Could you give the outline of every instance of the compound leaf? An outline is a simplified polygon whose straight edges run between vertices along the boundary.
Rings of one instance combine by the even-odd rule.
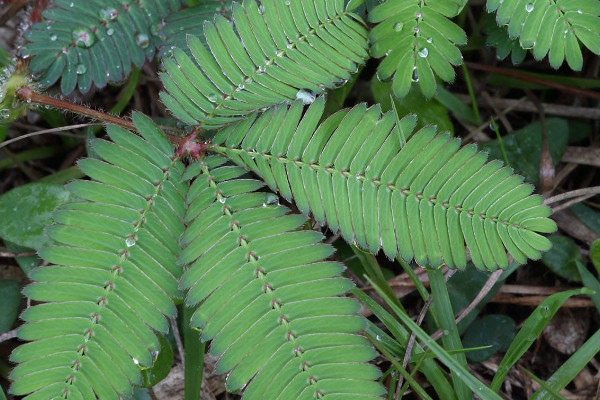
[[[518,262],[525,263],[527,258],[539,259],[542,251],[550,249],[550,241],[539,233],[555,232],[556,225],[549,217],[551,210],[542,205],[542,197],[532,194],[533,186],[522,184],[522,178],[498,161],[486,162],[487,156],[471,145],[460,148],[460,141],[446,133],[438,134],[434,127],[428,126],[411,135],[416,123],[414,116],[408,116],[397,122],[392,112],[382,115],[378,105],[368,108],[364,105],[340,111],[318,125],[324,106],[324,99],[318,98],[301,118],[302,103],[297,102],[290,107],[282,105],[261,115],[222,131],[215,139],[215,150],[263,177],[272,190],[278,190],[286,200],[294,200],[304,214],[312,213],[320,223],[326,223],[332,231],[340,231],[345,239],[375,253],[382,248],[389,258],[399,256],[408,261],[415,259],[420,265],[438,266],[443,262],[451,267],[466,268],[465,243],[477,268],[491,270],[508,267],[507,250]],[[412,138],[402,147],[399,131]]]

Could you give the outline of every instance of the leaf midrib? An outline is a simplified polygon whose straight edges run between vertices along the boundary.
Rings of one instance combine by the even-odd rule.
[[[261,157],[267,160],[270,164],[273,159],[285,164],[293,164],[301,168],[308,167],[316,172],[322,170],[331,175],[337,173],[348,179],[353,176],[362,184],[370,183],[379,189],[384,187],[391,192],[398,191],[400,195],[407,198],[413,195],[420,204],[425,200],[434,206],[438,205],[447,212],[453,209],[459,214],[466,213],[468,217],[474,218],[476,216],[483,220],[487,219],[494,224],[500,223],[508,228],[519,229],[528,229],[520,224],[512,223],[505,219],[501,220],[498,215],[489,215],[486,213],[475,214],[474,209],[469,208],[465,208],[460,204],[449,204],[449,201],[444,201],[432,196],[428,198],[424,197],[423,193],[417,192],[405,187],[399,187],[392,183],[385,183],[377,178],[368,179],[363,172],[354,174],[345,169],[337,169],[333,166],[329,165],[324,166],[315,162],[306,162],[299,159],[290,159],[281,155],[275,155],[268,153],[262,153],[252,150],[226,146],[213,146],[213,150],[225,155],[229,152],[237,154],[246,154],[251,157]]]

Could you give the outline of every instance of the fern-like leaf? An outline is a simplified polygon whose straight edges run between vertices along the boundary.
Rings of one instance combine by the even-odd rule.
[[[302,119],[303,107],[299,101],[290,107],[281,106],[222,130],[215,139],[215,149],[260,175],[273,190],[277,190],[288,200],[293,199],[303,213],[312,212],[319,222],[326,223],[334,231],[340,230],[345,239],[373,252],[382,248],[388,257],[400,256],[407,261],[414,259],[421,265],[437,266],[444,262],[451,267],[465,268],[466,263],[465,242],[476,267],[491,270],[508,266],[506,248],[518,262],[524,263],[529,258],[536,259],[551,246],[549,240],[535,232],[554,232],[556,224],[549,219],[550,209],[542,205],[542,197],[530,195],[534,187],[522,183],[522,177],[515,175],[499,161],[486,162],[487,154],[477,152],[475,144],[459,148],[461,142],[445,133],[437,135],[435,127],[429,126],[415,133],[404,147],[401,143],[412,134],[416,123],[415,116],[406,116],[398,124],[392,112],[382,116],[378,105],[368,109],[363,105],[336,113],[319,125],[325,101],[321,98],[308,109]]]
[[[510,54],[511,58],[511,62],[516,65],[521,63],[524,59],[527,53],[527,50],[522,48],[518,40],[519,39],[511,39],[508,34],[508,28],[505,26],[498,26],[493,18],[487,18],[492,14],[487,14],[483,17],[485,20],[483,29],[487,36],[486,44],[496,48],[496,55],[499,60],[507,58]]]
[[[106,129],[114,144],[101,140],[94,141],[93,148],[105,161],[87,159],[80,162],[80,167],[95,181],[76,181],[67,186],[71,192],[84,200],[66,205],[54,214],[55,224],[47,232],[58,244],[41,250],[41,256],[53,265],[36,269],[30,275],[34,283],[24,289],[30,300],[45,302],[27,309],[21,317],[27,323],[18,330],[19,337],[30,342],[19,347],[11,354],[11,360],[20,364],[11,373],[12,384],[11,392],[16,395],[30,394],[29,399],[67,398],[72,399],[117,399],[130,392],[132,385],[141,382],[140,367],[150,367],[160,347],[154,330],[165,333],[169,330],[166,316],[174,316],[176,312],[173,298],[181,297],[178,286],[181,269],[176,263],[180,250],[178,239],[183,231],[184,197],[187,185],[180,182],[184,167],[174,156],[169,142],[148,118],[135,113],[134,121],[144,139],[116,127]]]
[[[218,127],[242,119],[248,113],[302,97],[308,102],[312,101],[315,93],[343,84],[367,57],[367,33],[359,17],[344,10],[344,0],[262,0],[260,6],[253,0],[241,4],[234,3],[232,11],[235,30],[223,16],[216,15],[214,23],[205,23],[205,36],[209,51],[198,37],[188,36],[189,48],[194,57],[195,63],[181,50],[175,49],[173,58],[164,61],[166,72],[160,76],[167,92],[162,92],[161,97],[166,106],[180,119],[189,124],[201,124],[207,127]]]
[[[231,6],[232,0],[203,0],[200,4],[193,7],[185,8],[170,15],[165,21],[160,34],[164,39],[161,45],[159,54],[162,58],[171,55],[175,48],[183,50],[189,57],[193,57],[187,45],[187,35],[197,36],[202,39],[204,38],[204,21],[212,21],[215,14],[219,14],[229,20],[231,19]]]
[[[43,15],[47,21],[34,24],[25,36],[29,42],[24,48],[24,54],[34,56],[30,65],[31,71],[35,74],[42,74],[39,81],[42,87],[50,87],[61,77],[61,91],[66,94],[73,91],[77,85],[82,93],[88,92],[93,83],[100,88],[105,87],[108,81],[118,82],[126,78],[130,73],[132,64],[141,67],[146,60],[153,57],[160,40],[157,34],[163,19],[181,7],[180,0],[55,0],[53,7],[44,11]]]
[[[244,389],[244,399],[303,399],[326,398],[371,399],[384,393],[383,387],[374,381],[381,373],[367,362],[377,355],[367,339],[358,333],[364,326],[365,319],[358,313],[359,304],[351,298],[340,297],[353,287],[352,282],[340,276],[344,268],[340,263],[322,261],[333,252],[331,247],[321,243],[323,237],[319,232],[298,230],[307,219],[301,215],[289,214],[286,208],[276,204],[278,197],[269,193],[255,191],[265,183],[243,177],[248,173],[244,168],[225,164],[226,158],[213,156],[189,168],[189,176],[199,174],[192,183],[186,200],[188,204],[186,219],[190,224],[182,238],[183,250],[180,262],[192,264],[182,277],[181,287],[188,290],[186,301],[189,306],[199,305],[192,318],[192,325],[202,330],[202,340],[212,340],[210,352],[220,357],[215,367],[219,373],[229,372],[226,383],[229,391]]]
[[[518,38],[522,47],[526,49],[531,48],[536,60],[540,60],[548,55],[551,66],[558,69],[565,59],[572,70],[581,70],[583,61],[580,45],[580,41],[589,49],[596,54],[600,54],[600,2],[593,0],[487,0],[487,12],[495,12],[498,25],[508,25],[508,34],[511,39]]]
[[[456,16],[466,4],[467,0],[431,0],[426,2],[417,0],[388,0],[374,9],[369,15],[369,21],[378,24],[369,33],[372,57],[385,57],[379,66],[377,72],[379,78],[383,80],[393,79],[392,90],[397,97],[402,97],[407,94],[413,82],[418,82],[422,92],[427,97],[432,97],[436,89],[436,76],[447,82],[453,81],[455,76],[453,67],[462,64],[462,54],[456,46],[466,44],[466,36],[463,30],[449,19]]]

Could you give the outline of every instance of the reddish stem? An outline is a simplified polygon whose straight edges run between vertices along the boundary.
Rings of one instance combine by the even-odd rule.
[[[600,94],[594,91],[586,90],[564,85],[559,83],[540,78],[509,69],[471,62],[465,62],[466,66],[472,69],[485,71],[511,77],[522,80],[546,86],[552,88],[600,100]]]
[[[45,105],[55,108],[70,111],[74,113],[86,116],[96,120],[102,121],[122,127],[126,129],[136,131],[135,125],[130,121],[117,116],[97,111],[84,106],[79,105],[38,93],[27,87],[21,87],[15,92],[19,99],[28,103],[33,103]],[[180,148],[188,139],[164,132],[171,143]],[[168,128],[176,131],[180,131],[172,128]]]

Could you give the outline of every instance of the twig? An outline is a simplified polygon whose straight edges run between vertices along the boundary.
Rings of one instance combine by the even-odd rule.
[[[498,74],[511,77],[525,81],[535,83],[559,90],[576,94],[600,100],[600,93],[592,91],[577,88],[565,85],[527,74],[515,70],[502,68],[488,65],[470,62],[465,62],[466,66],[470,68]]]
[[[37,254],[34,252],[25,252],[19,253],[11,252],[7,250],[3,249],[0,249],[0,257],[5,258],[25,257],[30,256],[34,256]]]
[[[182,365],[185,365],[185,353],[179,330],[177,324],[177,319],[172,317],[170,320],[173,331],[173,334],[181,360]]]
[[[458,314],[455,320],[456,324],[463,320],[488,294],[492,288],[496,283],[504,271],[502,270],[497,270],[491,274],[486,282],[475,298],[471,302],[469,305]],[[433,340],[437,340],[443,335],[440,329],[431,336]]]
[[[38,93],[27,87],[22,87],[15,92],[19,99],[28,103],[33,103],[45,105],[83,115],[93,119],[103,121],[107,123],[116,125],[129,130],[136,131],[136,128],[133,122],[117,116],[105,113],[83,106],[48,96]],[[183,138],[165,132],[168,139],[174,144],[178,145],[182,142]],[[170,127],[160,126],[161,130],[170,130],[179,133],[184,133],[179,129]]]
[[[556,212],[566,209],[574,205],[584,201],[596,195],[594,194],[587,194],[589,195],[584,195],[571,200],[560,205],[552,208],[553,213]]]
[[[575,190],[564,193],[545,199],[543,205],[549,205],[560,201],[582,196],[586,196],[589,195],[590,197],[595,195],[600,194],[600,186],[591,187]]]
[[[489,126],[492,120],[496,120],[505,115],[514,109],[526,99],[526,96],[518,100],[515,100],[515,102],[504,109],[494,117],[491,117],[485,122],[475,129],[469,132],[469,134],[462,140],[464,144],[465,143],[472,139],[475,136],[480,133]],[[458,95],[462,98],[468,100],[469,98],[468,96]]]
[[[543,110],[547,115],[562,116],[574,118],[600,119],[600,109],[592,107],[584,107],[547,103],[541,103]],[[484,102],[480,104],[480,107],[491,107],[494,105],[502,109],[511,107],[510,108],[520,112],[530,112],[535,113],[537,109],[534,103],[523,98],[519,99],[500,98],[492,97],[489,103]],[[464,102],[470,101],[470,97],[465,94],[456,94],[457,97]]]
[[[103,125],[98,123],[90,123],[86,124],[80,124],[67,126],[48,129],[38,131],[19,136],[1,143],[0,144],[0,148],[7,146],[13,143],[27,138],[36,136],[46,134],[61,132],[90,126]],[[80,135],[77,136],[81,137]]]

